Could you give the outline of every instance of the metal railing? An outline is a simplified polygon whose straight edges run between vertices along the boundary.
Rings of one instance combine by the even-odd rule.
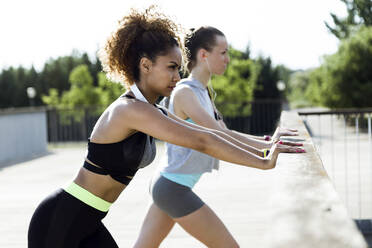
[[[95,124],[101,114],[105,110],[101,107],[84,107],[86,108],[64,109],[48,109],[47,113],[48,133],[48,142],[61,142],[82,141],[86,141],[94,127]]]
[[[48,141],[53,143],[58,142],[86,141],[90,135],[99,116],[104,111],[104,107],[88,107],[84,108],[64,109],[47,109],[48,135]],[[282,108],[282,102],[279,100],[268,100],[264,101],[260,101],[250,102],[251,108],[251,116],[224,117],[224,121],[229,128],[245,133],[256,134],[268,134],[273,132],[279,119]]]
[[[251,114],[248,116],[224,117],[224,121],[229,128],[241,132],[256,135],[271,134],[275,129],[280,118],[283,102],[279,99],[264,99],[251,102],[246,104],[251,108]]]
[[[316,145],[319,154],[327,171],[331,178],[337,191],[343,199],[350,215],[355,219],[372,218],[372,137],[371,128],[372,108],[366,109],[348,109],[311,111],[298,111],[299,115],[302,116],[304,122]]]

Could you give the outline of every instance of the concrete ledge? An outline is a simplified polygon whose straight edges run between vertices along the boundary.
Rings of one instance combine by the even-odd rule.
[[[41,107],[26,107],[12,108],[0,109],[0,115],[10,115],[23,114],[38,113],[42,113],[46,112],[48,108],[44,106],[39,106]]]
[[[272,193],[270,199],[270,207],[268,213],[271,219],[271,224],[268,229],[268,247],[277,248],[315,248],[365,248],[367,245],[363,237],[352,220],[348,215],[346,209],[335,190],[332,183],[325,170],[321,160],[315,149],[313,142],[302,121],[296,112],[283,112],[281,118],[281,125],[287,127],[299,129],[300,138],[304,139],[304,147],[307,153],[303,154],[280,154],[278,161],[277,166],[274,170],[276,174],[276,180],[272,186]]]
[[[47,126],[45,109],[35,109],[30,111],[22,110],[3,112],[0,115],[0,167],[2,167],[15,163],[47,154]]]

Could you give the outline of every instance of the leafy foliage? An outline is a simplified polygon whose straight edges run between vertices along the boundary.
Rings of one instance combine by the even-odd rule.
[[[97,59],[93,62],[90,61],[88,55],[85,53],[81,54],[75,51],[70,55],[48,60],[41,71],[37,72],[34,67],[27,69],[21,66],[17,68],[11,67],[3,70],[0,74],[0,88],[2,89],[0,92],[0,108],[15,107],[29,106],[30,103],[26,91],[27,87],[34,87],[36,91],[36,95],[34,101],[36,105],[41,105],[44,103],[41,96],[50,94],[50,89],[56,89],[60,97],[63,91],[69,90],[70,86],[69,81],[69,77],[71,72],[76,66],[84,64],[88,66],[89,71],[93,78],[93,85],[97,86],[98,84],[97,74],[101,69],[101,65]]]
[[[260,99],[276,99],[280,98],[280,93],[277,87],[277,83],[279,80],[279,74],[278,69],[273,67],[270,58],[265,58],[260,56],[256,61],[257,64],[260,69],[258,74],[256,86],[254,92],[254,98],[255,100]]]
[[[346,5],[347,11],[347,16],[342,18],[335,15],[336,14],[330,13],[334,24],[333,28],[327,21],[325,24],[330,32],[340,39],[344,39],[349,37],[355,33],[361,26],[372,26],[372,0],[339,0]]]
[[[110,81],[101,70],[101,65],[97,58],[92,63],[85,52],[82,56],[75,50],[71,55],[48,60],[40,73],[33,68],[29,70],[20,67],[3,70],[0,76],[0,107],[28,106],[29,102],[26,93],[26,88],[31,86],[35,87],[37,94],[35,100],[36,105],[45,104],[60,109],[69,109],[87,106],[98,106],[106,107],[122,94],[124,89],[121,85]],[[254,59],[250,58],[250,51],[248,46],[244,52],[230,48],[231,61],[224,75],[213,77],[212,82],[217,93],[216,104],[224,116],[246,116],[251,113],[250,102],[256,99],[280,97],[275,85],[280,77],[280,70],[273,68],[270,58],[262,58]],[[285,67],[281,67],[282,72],[286,71]]]
[[[349,38],[342,41],[337,53],[326,57],[322,66],[310,74],[310,82],[306,94],[313,103],[318,103],[333,108],[341,108],[352,107],[359,108],[372,106],[372,27],[362,27],[357,33]]]
[[[100,107],[95,109],[96,111],[100,111],[109,105],[118,97],[122,94],[123,88],[120,84],[114,83],[108,80],[103,72],[98,72],[98,85],[97,87],[93,85],[93,78],[89,71],[88,65],[79,65],[70,73],[69,81],[71,85],[69,90],[63,92],[61,97],[58,96],[58,90],[54,88],[51,88],[48,95],[43,96],[43,101],[48,105],[60,109],[67,110],[76,109],[76,111],[65,112],[64,121],[65,125],[68,120],[80,121],[85,114],[81,107],[87,108],[88,107]]]
[[[246,116],[250,114],[250,106],[248,103],[253,100],[253,90],[254,90],[259,70],[256,64],[241,52],[231,49],[231,61],[225,73],[221,76],[217,76],[213,78],[213,86],[218,96],[215,101],[217,107],[224,116],[231,117],[239,115],[242,116]]]

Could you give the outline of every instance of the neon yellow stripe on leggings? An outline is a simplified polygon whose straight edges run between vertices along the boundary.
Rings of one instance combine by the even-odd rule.
[[[72,182],[69,186],[65,187],[64,190],[73,196],[90,206],[96,209],[101,211],[106,212],[108,211],[112,203],[106,201],[96,196],[80,186]]]

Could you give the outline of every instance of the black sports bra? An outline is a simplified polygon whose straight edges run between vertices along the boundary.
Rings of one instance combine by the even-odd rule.
[[[126,185],[128,185],[138,169],[142,168],[150,164],[154,160],[156,153],[155,141],[153,137],[141,132],[136,132],[134,134],[119,142],[106,144],[100,144],[88,141],[88,152],[87,159],[96,165],[93,165],[85,160],[83,167],[92,172],[104,175],[109,175],[114,179]],[[160,106],[155,105],[163,114],[167,115],[167,112]],[[123,95],[123,97],[134,98],[133,96],[127,95]]]

